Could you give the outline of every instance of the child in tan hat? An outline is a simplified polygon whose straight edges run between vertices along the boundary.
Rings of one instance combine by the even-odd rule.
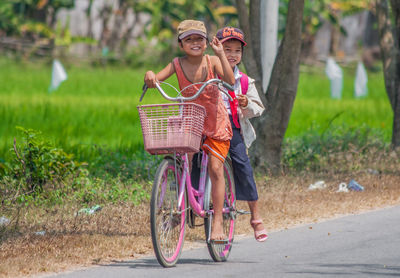
[[[178,40],[180,49],[184,52],[185,56],[181,57],[177,57],[163,69],[156,74],[152,71],[146,72],[144,79],[146,85],[150,88],[154,88],[157,81],[163,81],[175,73],[181,90],[191,84],[206,81],[217,77],[218,76],[227,83],[234,84],[235,80],[232,69],[225,55],[222,45],[218,39],[214,37],[210,44],[216,56],[204,55],[208,43],[207,36],[207,32],[203,22],[194,20],[185,20],[180,23],[178,27]],[[216,241],[224,240],[226,236],[223,231],[223,222],[222,213],[225,189],[225,183],[223,169],[223,164],[229,150],[230,140],[232,137],[232,130],[227,110],[223,102],[221,95],[215,86],[208,86],[205,90],[194,102],[199,104],[205,107],[207,115],[204,125],[203,134],[206,138],[201,148],[209,154],[209,159],[208,168],[212,184],[212,195],[214,212],[211,235],[210,239]],[[182,96],[192,96],[200,87],[200,85],[195,85],[190,87],[182,92]],[[193,154],[188,157],[190,162],[192,159]]]

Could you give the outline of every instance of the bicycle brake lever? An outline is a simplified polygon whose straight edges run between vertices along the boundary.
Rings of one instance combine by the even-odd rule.
[[[142,92],[139,102],[141,102],[148,88],[146,84],[144,84],[142,88]]]

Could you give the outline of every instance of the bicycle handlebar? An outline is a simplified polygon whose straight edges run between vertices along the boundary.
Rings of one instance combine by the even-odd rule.
[[[220,91],[227,95],[230,100],[233,101],[233,98],[226,92],[222,90],[219,86],[221,85],[225,88],[230,91],[234,91],[233,87],[227,83],[219,79],[211,79],[207,81],[206,81],[194,95],[189,97],[180,96],[176,97],[171,97],[167,94],[165,92],[161,87],[159,83],[156,83],[156,87],[157,89],[165,99],[172,101],[190,101],[196,99],[203,91],[207,86],[213,83],[216,83]],[[142,94],[140,98],[140,102],[141,102],[148,88],[146,84],[145,83],[142,89],[143,90]],[[195,85],[196,84],[192,84],[188,86]]]

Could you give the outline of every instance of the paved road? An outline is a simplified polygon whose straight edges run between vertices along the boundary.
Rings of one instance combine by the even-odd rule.
[[[265,243],[258,243],[252,238],[247,238],[237,241],[233,248],[228,263],[216,263],[212,262],[206,248],[187,251],[183,253],[177,267],[166,269],[160,267],[154,257],[149,257],[137,260],[128,261],[52,276],[57,278],[84,277],[90,278],[115,277],[199,277],[203,278],[222,277],[337,277],[400,277],[400,206],[357,215],[352,215],[316,224],[305,225],[300,227],[271,233],[269,240]]]

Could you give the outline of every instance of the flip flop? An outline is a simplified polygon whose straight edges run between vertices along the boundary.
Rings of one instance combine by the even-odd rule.
[[[267,231],[265,229],[257,231],[256,232],[255,227],[257,224],[261,224],[264,222],[260,219],[255,219],[257,220],[251,220],[251,222],[250,223],[254,230],[254,234],[255,238],[258,242],[263,242],[267,240],[268,238]]]

